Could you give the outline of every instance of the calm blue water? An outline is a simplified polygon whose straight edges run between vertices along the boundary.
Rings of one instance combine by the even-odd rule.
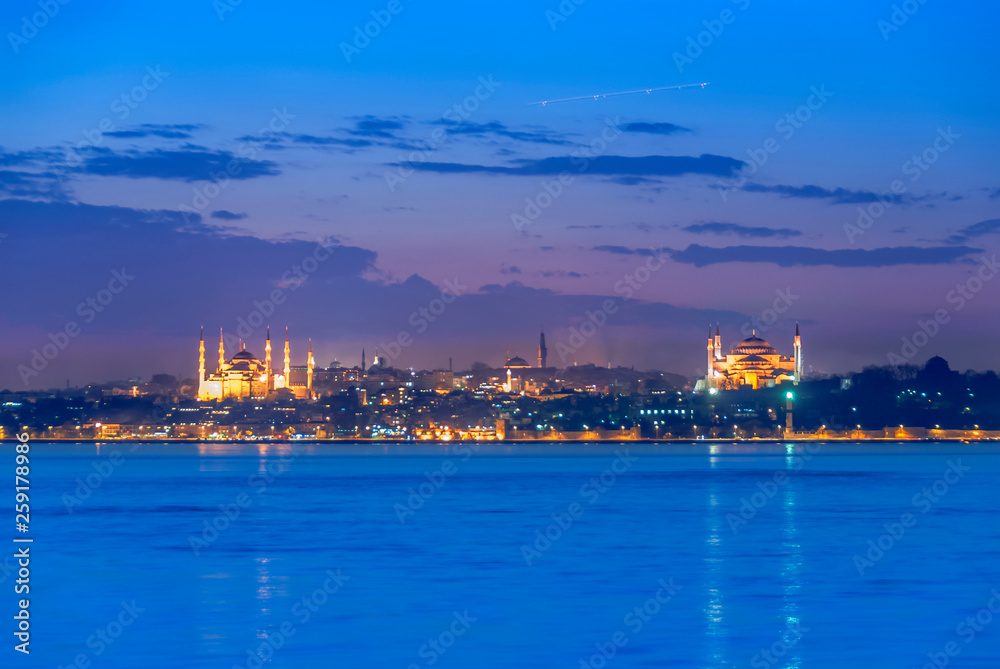
[[[464,453],[447,446],[394,447],[318,446],[204,446],[48,445],[33,444],[32,653],[29,659],[12,651],[13,578],[2,574],[3,666],[182,667],[540,667],[921,667],[949,648],[948,667],[1000,667],[1000,599],[991,599],[1000,589],[1000,460],[997,445],[827,445],[816,455],[778,445],[629,446],[624,445],[491,447]],[[3,444],[3,460],[13,473],[12,444]],[[869,539],[883,545],[867,556]]]

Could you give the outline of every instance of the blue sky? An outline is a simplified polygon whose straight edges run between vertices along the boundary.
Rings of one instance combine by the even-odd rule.
[[[0,315],[0,386],[24,387],[18,368],[77,314],[76,305],[101,289],[113,269],[133,263],[146,270],[27,384],[32,387],[167,372],[188,374],[197,327],[233,329],[269,291],[288,286],[281,276],[322,239],[337,241],[337,268],[324,262],[268,320],[316,343],[319,358],[357,364],[360,351],[412,331],[414,342],[393,361],[400,366],[441,367],[451,354],[460,368],[480,359],[497,365],[506,347],[530,354],[543,324],[554,347],[578,326],[658,249],[665,261],[606,324],[564,363],[634,364],[694,375],[702,363],[703,330],[721,320],[727,346],[787,288],[797,297],[765,334],[786,354],[795,319],[803,323],[812,371],[837,372],[882,363],[937,310],[949,311],[950,320],[912,359],[944,354],[957,367],[995,368],[995,285],[989,281],[958,309],[949,292],[970,280],[998,246],[997,12],[992,3],[928,1],[902,20],[890,1],[804,7],[751,1],[613,4],[556,2],[458,3],[383,2],[303,3],[280,9],[264,3],[178,2],[165,9],[133,3],[15,2],[0,9],[0,234],[6,284],[17,286]],[[440,294],[447,280],[467,286],[445,314],[419,334],[409,317]],[[538,106],[533,101],[702,82],[710,86]],[[898,180],[904,188],[860,235],[847,229]],[[573,177],[527,226],[515,221],[548,196],[564,168]],[[391,18],[368,43],[353,41],[374,13]],[[733,180],[732,168],[756,167],[745,179]],[[928,150],[932,165],[912,161]]]

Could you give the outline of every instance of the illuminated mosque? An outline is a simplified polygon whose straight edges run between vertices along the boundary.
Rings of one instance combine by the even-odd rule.
[[[710,327],[707,347],[708,365],[706,377],[698,381],[696,391],[709,392],[745,388],[768,388],[789,381],[797,385],[802,376],[802,353],[799,326],[796,321],[793,357],[782,356],[767,341],[756,336],[756,331],[748,338],[738,343],[728,355],[723,356],[720,332],[717,324],[714,337]]]
[[[197,398],[201,401],[231,399],[265,399],[275,396],[278,391],[286,389],[298,399],[306,399],[312,396],[314,370],[315,365],[310,338],[308,353],[305,383],[292,381],[292,367],[290,363],[290,349],[287,327],[285,335],[283,367],[280,374],[272,368],[270,331],[268,327],[265,343],[265,358],[262,362],[246,349],[245,344],[240,343],[240,349],[227,363],[222,330],[220,330],[217,371],[206,374],[204,332],[202,328],[199,351],[199,385]]]

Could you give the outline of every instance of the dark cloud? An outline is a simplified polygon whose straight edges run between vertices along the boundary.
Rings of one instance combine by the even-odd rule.
[[[413,169],[442,173],[479,173],[517,175],[551,175],[563,172],[629,176],[679,176],[689,174],[725,176],[744,165],[743,161],[727,157],[708,154],[696,157],[688,156],[655,156],[631,157],[610,155],[585,158],[575,156],[553,157],[535,160],[518,160],[514,166],[491,166],[471,164],[427,162],[418,162],[405,165]]]
[[[545,278],[582,278],[589,275],[574,271],[556,270],[550,271],[540,271],[536,273]]]
[[[1000,233],[1000,219],[989,219],[964,227],[955,234],[950,236],[945,240],[949,243],[960,244],[989,234]]]
[[[691,129],[670,123],[662,122],[633,122],[617,126],[626,132],[643,133],[665,135],[669,135],[692,131]]]
[[[781,267],[804,266],[867,267],[881,267],[903,265],[924,265],[953,263],[982,250],[963,246],[955,247],[885,247],[873,249],[841,249],[831,250],[805,247],[735,246],[718,248],[692,245],[683,250],[667,250],[673,261],[702,267],[713,264],[737,262],[758,263],[773,263]]]
[[[601,245],[593,247],[593,250],[596,251],[620,255],[633,255],[648,256],[650,257],[660,255],[653,249],[635,249],[618,245]]]
[[[351,119],[356,121],[356,127],[347,131],[351,134],[359,136],[386,138],[395,138],[396,136],[393,131],[402,130],[405,126],[405,121],[399,117],[379,118],[372,115],[365,115]]]
[[[501,274],[521,274],[522,272],[519,267],[515,265],[505,266],[501,267]]]
[[[460,122],[442,119],[434,123],[440,125],[444,125],[449,135],[463,135],[477,137],[485,137],[490,136],[503,137],[523,142],[556,145],[568,145],[574,143],[564,134],[541,128],[533,128],[525,130],[515,130],[497,121],[482,123]]]
[[[191,137],[191,133],[206,126],[202,124],[142,124],[135,128],[131,129],[113,131],[105,133],[106,136],[118,138],[144,138],[153,136],[168,139],[187,139]]]
[[[801,235],[802,231],[786,228],[776,228],[752,226],[746,226],[732,223],[716,222],[705,222],[707,223],[694,224],[681,228],[685,231],[698,234],[733,235],[752,238],[764,238],[775,237],[784,238]]]
[[[997,189],[992,189],[992,190],[989,194],[990,199],[995,199],[999,197],[1000,197],[1000,188],[995,188]]]
[[[236,213],[225,210],[216,210],[211,212],[211,218],[230,221],[241,220],[249,216],[245,213]]]
[[[828,199],[834,204],[860,204],[881,201],[895,202],[902,198],[889,193],[880,194],[870,191],[854,191],[842,188],[829,189],[814,185],[795,186],[785,185],[766,186],[759,184],[747,184],[742,189],[747,192],[777,194],[784,198],[821,199]]]
[[[162,150],[116,152],[106,149],[91,149],[84,153],[83,165],[75,171],[94,175],[133,178],[152,178],[190,182],[214,179],[213,174],[227,176],[232,179],[242,180],[281,174],[277,164],[268,160],[254,160],[238,157],[227,151],[193,150]],[[227,166],[234,160],[239,169],[230,171]]]

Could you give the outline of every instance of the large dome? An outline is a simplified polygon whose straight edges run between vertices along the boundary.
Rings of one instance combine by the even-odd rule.
[[[251,361],[255,361],[256,359],[254,355],[248,351],[244,350],[237,353],[232,357],[231,361],[233,362],[242,360]]]
[[[754,335],[740,342],[732,351],[732,355],[737,356],[762,356],[777,355],[777,351],[765,340]]]

